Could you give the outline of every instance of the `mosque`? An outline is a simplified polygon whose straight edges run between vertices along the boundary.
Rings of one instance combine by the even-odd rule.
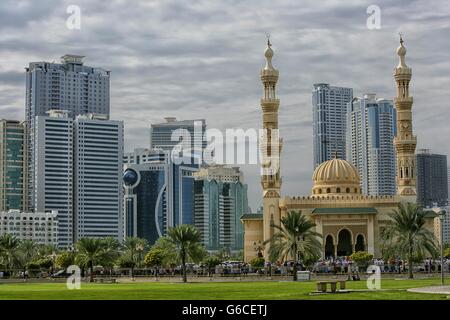
[[[274,53],[269,39],[265,53],[266,65],[260,72],[265,94],[261,100],[263,126],[268,134],[261,146],[264,156],[262,163],[261,183],[263,191],[263,214],[246,214],[241,219],[244,226],[244,259],[246,263],[261,254],[267,257],[268,245],[262,245],[274,235],[274,225],[279,225],[281,217],[285,216],[290,210],[300,211],[315,223],[316,232],[322,235],[323,257],[347,256],[358,251],[365,251],[377,257],[381,257],[380,238],[383,230],[390,222],[389,214],[402,202],[416,202],[416,174],[415,151],[417,141],[412,129],[412,110],[413,99],[409,92],[409,85],[413,70],[405,64],[406,50],[402,36],[397,51],[399,62],[393,73],[397,86],[397,95],[395,102],[397,113],[397,135],[393,142],[396,150],[397,194],[388,196],[370,196],[362,194],[358,170],[351,163],[336,157],[319,165],[312,175],[313,185],[311,195],[307,196],[282,197],[280,191],[282,182],[281,175],[280,157],[283,141],[274,133],[278,131],[278,111],[280,102],[276,95],[276,86],[280,72],[272,66],[272,58]],[[433,231],[433,218],[429,217],[426,227]]]

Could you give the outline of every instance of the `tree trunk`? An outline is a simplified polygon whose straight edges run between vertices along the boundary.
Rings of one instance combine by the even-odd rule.
[[[89,265],[90,277],[90,282],[94,282],[93,267],[93,261],[90,261]]]
[[[183,278],[183,282],[185,283],[187,282],[186,265],[186,254],[183,249],[182,253],[181,251],[182,261],[182,268]]]
[[[294,275],[293,273],[293,281],[297,281],[298,277],[297,279],[297,264],[298,263],[294,262],[293,271]]]
[[[410,246],[408,259],[409,279],[413,279],[413,263],[412,258],[413,254],[412,250],[412,246]]]

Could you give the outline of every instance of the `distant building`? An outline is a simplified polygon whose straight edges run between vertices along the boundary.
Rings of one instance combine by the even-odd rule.
[[[125,189],[124,200],[125,237],[138,237],[145,238],[148,242],[152,244],[160,237],[166,234],[167,228],[168,205],[169,175],[169,163],[167,153],[160,150],[137,149],[132,153],[127,153],[124,157],[130,161],[124,163],[124,171],[123,180]]]
[[[50,62],[31,62],[26,69],[26,95],[25,114],[27,130],[27,145],[29,157],[28,162],[28,200],[31,204],[35,202],[34,197],[39,191],[33,189],[36,184],[34,180],[36,175],[34,171],[35,156],[35,118],[39,116],[46,116],[49,110],[65,110],[69,118],[74,118],[78,115],[91,113],[96,114],[103,114],[109,117],[110,111],[110,72],[100,68],[87,66],[82,62],[83,56],[67,54],[62,56],[60,63]]]
[[[162,149],[168,151],[172,151],[173,148],[184,141],[183,148],[186,151],[184,156],[188,156],[188,148],[190,154],[195,155],[198,157],[202,155],[203,151],[207,144],[203,139],[206,129],[206,122],[204,119],[192,120],[183,120],[179,121],[174,117],[165,117],[165,123],[151,124],[150,133],[150,149]],[[176,139],[172,139],[172,135],[174,135]]]
[[[25,123],[12,120],[2,120],[0,122],[0,211],[7,211],[13,209],[23,211],[28,209],[27,196],[26,167],[27,169],[27,150],[25,142],[26,127]]]
[[[36,176],[34,188],[34,207],[36,212],[42,212],[52,210],[58,210],[59,231],[58,246],[65,248],[71,246],[73,242],[82,237],[101,237],[110,236],[120,239],[123,234],[122,198],[123,126],[123,122],[107,120],[105,116],[97,115],[85,115],[72,119],[66,110],[50,110],[47,116],[36,116],[35,142],[36,140],[34,171]]]
[[[74,207],[75,219],[74,223],[75,241],[83,237],[113,237],[121,240],[123,233],[123,189],[122,184],[123,162],[123,148],[124,130],[122,121],[107,120],[105,115],[79,115],[74,122]]]
[[[436,237],[440,244],[441,238],[441,231],[442,229],[443,238],[443,243],[446,244],[450,244],[450,206],[447,206],[443,208],[447,211],[446,212],[444,219],[441,221],[440,217],[438,217],[434,218],[434,233]],[[442,228],[441,230],[441,223],[443,224]]]
[[[449,201],[450,193],[450,167],[447,167],[447,176],[448,192],[448,198],[447,198]],[[450,201],[447,202],[450,204]]]
[[[22,212],[19,210],[0,211],[0,235],[9,234],[15,236],[21,240],[32,240],[39,244],[49,245],[51,244],[56,245],[58,242],[58,211],[44,212],[36,212],[32,213],[26,212]]]
[[[325,83],[316,83],[314,87],[312,94],[313,126],[313,154],[314,168],[324,162],[333,158],[336,153],[339,158],[345,159],[346,155],[346,118],[347,104],[353,99],[353,89],[341,87],[331,86]]]
[[[216,165],[203,168],[198,172],[194,173],[194,197],[195,201],[194,218],[194,224],[200,231],[202,235],[202,241],[207,250],[218,250],[223,248],[227,248],[235,251],[243,249],[243,227],[240,219],[246,212],[248,207],[247,192],[247,186],[243,182],[243,173],[236,167],[230,168]]]
[[[445,155],[431,154],[428,149],[423,149],[416,155],[417,177],[417,202],[424,207],[432,207],[435,202],[439,206],[445,206],[447,203],[448,195],[447,156]]]
[[[375,94],[365,94],[364,97],[355,98],[348,104],[347,117],[347,160],[357,167],[361,180],[362,193],[375,196],[396,194],[395,150],[394,149],[393,140],[396,135],[396,112],[392,100],[377,99]]]
[[[190,164],[177,164],[173,162],[169,151],[161,149],[137,149],[124,155],[124,174],[125,194],[124,198],[125,210],[125,235],[133,235],[146,238],[152,244],[157,238],[166,234],[168,228],[183,224],[194,224],[194,182],[193,173],[199,170],[199,165],[194,163]],[[140,221],[145,221],[145,225],[140,225]],[[151,225],[147,221],[152,221]]]
[[[69,118],[67,112],[58,110],[48,111],[48,115],[35,117],[36,127],[34,139],[36,143],[34,158],[34,166],[33,171],[35,175],[33,190],[35,190],[33,207],[35,212],[44,212],[54,210],[58,210],[58,219],[59,223],[58,234],[58,245],[63,248],[71,246],[74,238],[73,229],[74,212],[73,199],[74,190],[73,187],[73,162],[74,158],[73,131],[73,120]]]

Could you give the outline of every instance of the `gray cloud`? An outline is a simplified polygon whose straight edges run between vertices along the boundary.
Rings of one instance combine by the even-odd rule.
[[[173,0],[127,1],[122,0],[106,1],[10,1],[0,2],[0,118],[24,118],[24,85],[23,69],[30,61],[57,60],[65,53],[78,53],[86,56],[85,63],[111,70],[111,98],[112,118],[125,120],[127,150],[148,145],[148,128],[151,122],[158,122],[168,114],[182,119],[206,118],[209,127],[223,129],[228,127],[259,128],[261,124],[260,99],[262,89],[258,72],[264,63],[265,34],[270,31],[275,52],[274,64],[280,71],[278,94],[281,100],[280,113],[280,130],[285,142],[282,156],[283,195],[310,194],[312,168],[311,88],[313,83],[322,82],[352,87],[357,96],[370,91],[388,99],[395,95],[395,85],[392,74],[397,62],[395,51],[398,44],[398,31],[404,32],[408,51],[407,62],[413,69],[412,92],[414,99],[414,124],[420,147],[428,147],[439,153],[448,154],[450,83],[450,2],[444,0],[416,1],[376,1],[381,9],[381,30],[366,29],[366,9],[373,1],[352,0],[348,1],[334,0],[318,2],[314,0],[250,1]],[[260,201],[259,167],[244,166],[251,204],[255,210]],[[66,9],[69,4],[78,4],[82,12],[81,30],[69,30],[65,27]]]

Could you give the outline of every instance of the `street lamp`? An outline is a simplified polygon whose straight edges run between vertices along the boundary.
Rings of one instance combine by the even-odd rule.
[[[440,239],[441,269],[441,285],[444,286],[444,264],[443,260],[444,256],[444,251],[443,226],[446,213],[446,212],[447,211],[435,206],[432,210],[437,214],[440,220]]]

